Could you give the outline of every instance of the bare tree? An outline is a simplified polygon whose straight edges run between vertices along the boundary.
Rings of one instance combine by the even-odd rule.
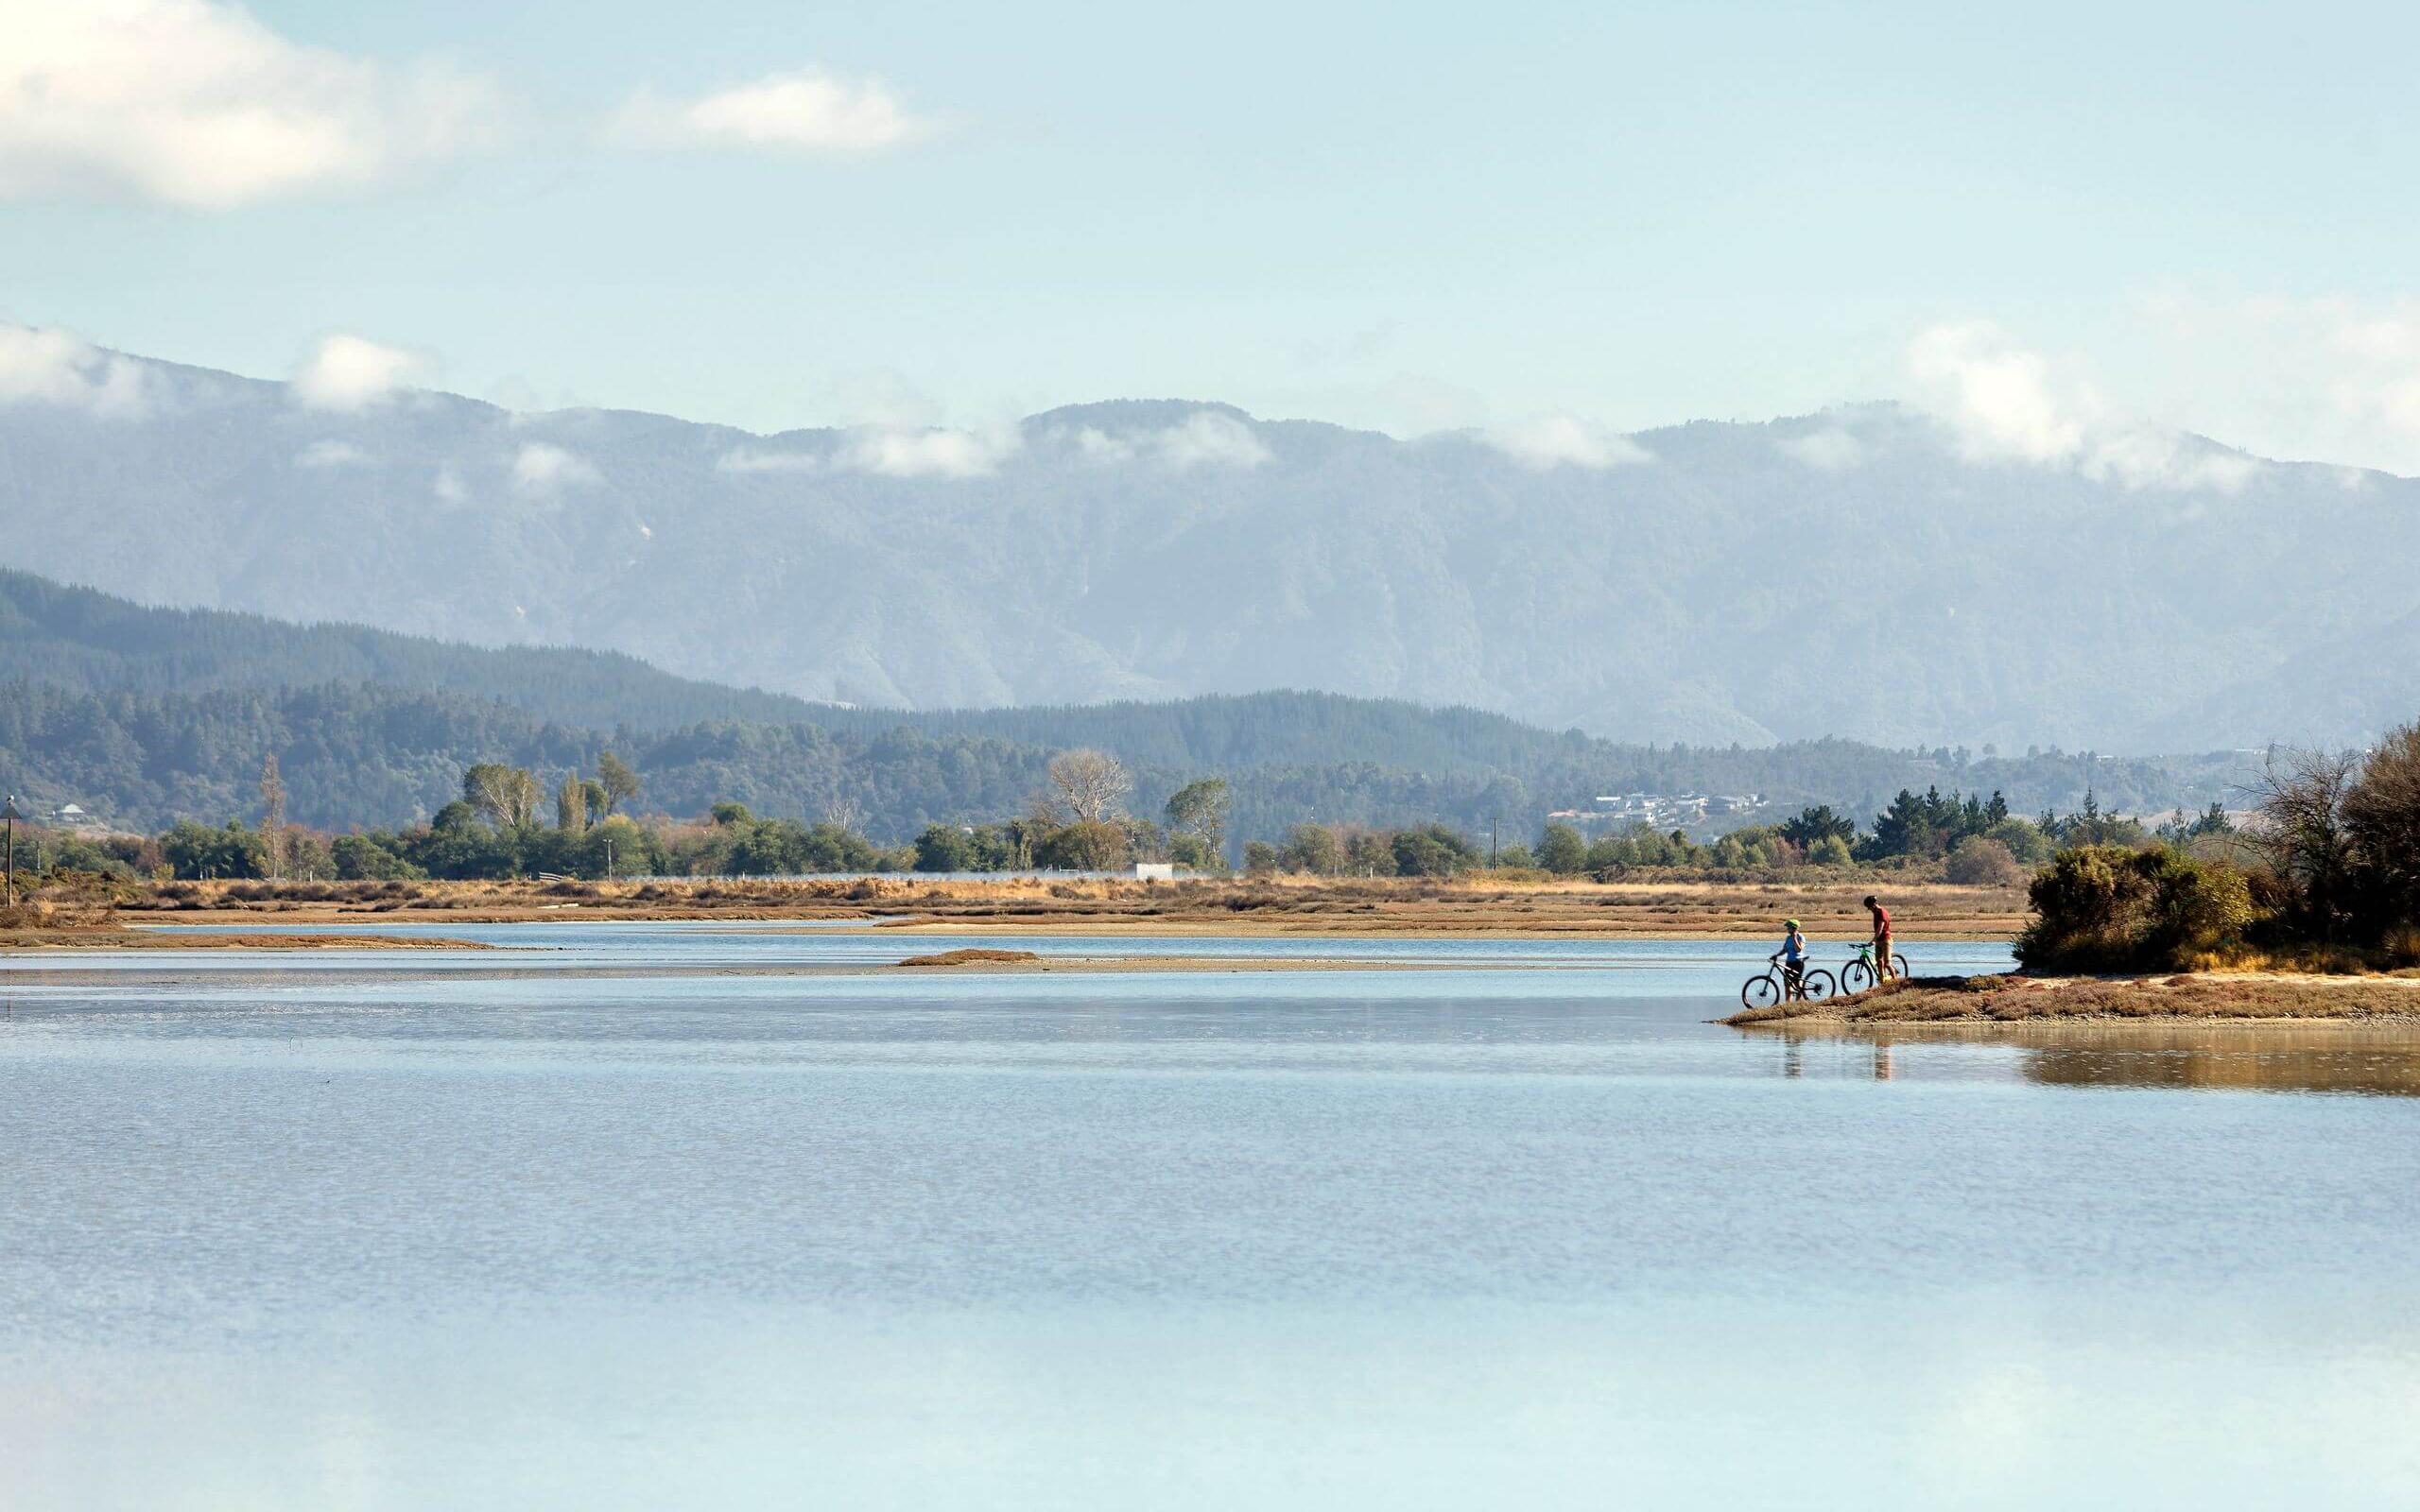
[[[855,834],[862,833],[864,818],[864,808],[855,798],[835,792],[821,806],[822,821],[847,833]]]
[[[1132,792],[1132,782],[1122,764],[1115,757],[1098,749],[1080,748],[1060,753],[1051,759],[1046,770],[1059,801],[1078,823],[1106,823],[1119,816],[1121,800]]]
[[[2420,924],[2420,723],[2393,730],[2368,755],[2356,781],[2342,798],[2341,809],[2344,828],[2365,879],[2374,884],[2375,902],[2385,909],[2387,919]]]
[[[2360,752],[2289,748],[2272,751],[2252,791],[2261,821],[2253,837],[2279,879],[2286,883],[2308,916],[2307,925],[2322,941],[2332,941],[2350,897],[2355,853],[2343,811],[2363,762]]]
[[[519,828],[534,823],[541,804],[541,788],[529,770],[493,763],[480,763],[465,770],[462,786],[463,799],[501,828]]]

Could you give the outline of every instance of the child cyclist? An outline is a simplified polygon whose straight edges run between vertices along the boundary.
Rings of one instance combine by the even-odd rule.
[[[1805,994],[1804,979],[1806,950],[1806,941],[1795,918],[1786,920],[1786,936],[1781,948],[1771,960],[1781,964],[1783,969],[1785,995],[1789,1000],[1804,1000]]]

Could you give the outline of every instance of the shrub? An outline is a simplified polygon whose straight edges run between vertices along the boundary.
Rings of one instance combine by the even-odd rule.
[[[1998,840],[1977,835],[1962,839],[1951,850],[1945,865],[1945,877],[1953,884],[1968,885],[2004,885],[2023,880],[2025,873],[2007,845]]]
[[[2205,957],[2238,949],[2256,916],[2249,879],[2232,865],[2196,860],[2165,849],[2132,850],[2117,847],[2084,847],[2060,852],[2034,879],[2029,891],[2035,916],[2016,942],[2017,960],[2029,971],[2077,972],[2130,972],[2188,969]]]

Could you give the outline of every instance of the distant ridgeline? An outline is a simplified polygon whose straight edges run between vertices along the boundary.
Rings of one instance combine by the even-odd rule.
[[[563,649],[475,647],[341,625],[295,626],[248,614],[156,609],[0,570],[0,782],[38,803],[78,802],[115,827],[151,831],[178,818],[258,817],[261,762],[279,756],[291,821],[328,829],[410,823],[456,798],[464,767],[492,760],[560,776],[614,749],[643,776],[642,809],[685,815],[732,799],[767,817],[849,814],[876,841],[901,843],[931,822],[982,822],[1023,811],[1054,750],[1094,746],[1123,757],[1136,775],[1135,811],[1150,814],[1188,779],[1217,773],[1234,784],[1231,842],[1280,838],[1295,823],[1453,824],[1483,835],[1493,818],[1508,840],[1533,838],[1545,816],[1611,795],[1762,795],[1765,805],[1734,820],[1769,822],[1818,802],[1870,819],[1903,787],[2000,791],[2019,813],[2077,806],[2091,789],[2104,809],[2145,813],[2227,799],[2245,757],[2144,760],[2058,753],[2019,758],[1890,750],[1836,739],[1762,747],[1638,747],[1540,730],[1480,711],[1292,692],[1079,707],[928,712],[851,709],[677,678],[626,656]]]

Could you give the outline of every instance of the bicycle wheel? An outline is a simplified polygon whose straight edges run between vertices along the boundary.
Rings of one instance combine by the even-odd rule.
[[[1911,975],[1907,957],[1902,954],[1893,953],[1893,959],[1895,974],[1902,979],[1909,979]]]
[[[1780,1001],[1781,989],[1777,977],[1771,972],[1748,979],[1741,990],[1741,1000],[1747,1008],[1759,1008],[1772,1005]]]
[[[1843,993],[1853,994],[1867,990],[1875,985],[1875,972],[1868,962],[1861,957],[1845,964],[1840,974],[1840,986]]]
[[[1816,969],[1806,971],[1803,981],[1803,988],[1806,998],[1811,1002],[1819,1002],[1832,995],[1835,986],[1831,973],[1824,970]]]

